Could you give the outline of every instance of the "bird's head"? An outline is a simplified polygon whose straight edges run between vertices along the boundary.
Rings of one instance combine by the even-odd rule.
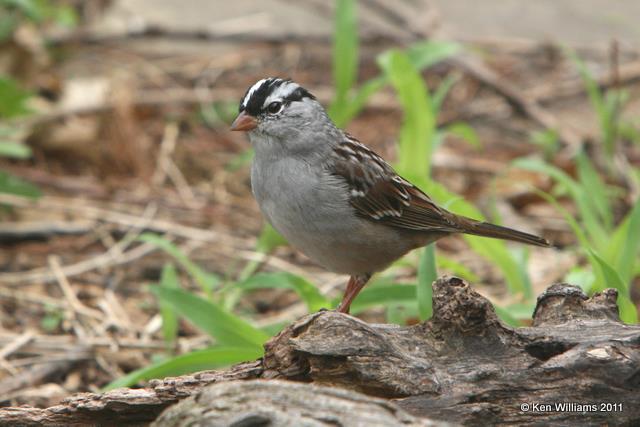
[[[320,127],[325,126],[327,122],[332,126],[323,108],[316,100],[315,96],[298,84],[290,80],[277,78],[264,78],[249,87],[240,103],[238,115],[230,129],[236,131],[246,131],[252,137],[259,134],[284,141],[299,138],[300,133],[304,131],[308,132],[321,131]]]

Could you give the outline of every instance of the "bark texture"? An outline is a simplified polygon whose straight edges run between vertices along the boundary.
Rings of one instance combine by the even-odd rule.
[[[255,380],[249,381],[223,383],[209,386],[197,394],[169,408],[153,423],[153,427],[204,427],[241,426],[316,427],[324,426],[369,427],[403,426],[410,427],[445,427],[451,424],[411,416],[388,400],[373,398],[357,392],[310,384],[277,380]]]
[[[306,316],[288,327],[265,345],[265,356],[256,362],[239,365],[223,373],[206,372],[196,375],[151,382],[147,389],[113,391],[103,395],[79,395],[50,409],[10,408],[0,410],[0,425],[16,425],[6,421],[19,414],[33,420],[57,421],[49,425],[73,425],[74,420],[116,419],[121,425],[147,422],[154,419],[161,410],[180,399],[201,391],[207,384],[239,379],[276,379],[310,383],[334,389],[296,389],[308,385],[284,384],[280,381],[260,386],[218,385],[199,394],[183,406],[172,408],[162,418],[177,425],[179,407],[187,408],[186,417],[199,412],[211,422],[193,425],[233,425],[215,421],[234,408],[245,412],[254,397],[257,409],[269,395],[278,399],[269,404],[275,414],[280,410],[294,414],[309,414],[309,425],[348,425],[330,414],[351,413],[366,404],[383,411],[393,411],[375,399],[365,401],[361,394],[390,401],[411,415],[467,425],[640,425],[640,325],[624,325],[619,321],[615,290],[608,289],[588,299],[579,288],[566,284],[554,284],[539,296],[532,327],[511,328],[499,321],[491,304],[460,279],[443,277],[433,284],[434,317],[423,324],[408,327],[368,324],[351,316],[327,311]],[[299,396],[322,396],[327,405],[311,405],[326,412],[327,419],[307,411],[308,399]],[[275,415],[263,422],[236,425],[281,425]],[[248,387],[247,398],[234,398],[233,390],[241,391]],[[407,426],[418,421],[404,417]],[[554,406],[565,403],[565,408]]]

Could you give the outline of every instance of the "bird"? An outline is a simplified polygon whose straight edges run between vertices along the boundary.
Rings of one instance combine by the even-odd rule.
[[[443,237],[460,233],[506,240],[544,247],[551,246],[546,239],[520,231],[454,214],[439,205],[420,189],[399,175],[384,159],[354,137],[336,126],[313,94],[297,83],[289,79],[271,77],[261,79],[248,88],[239,105],[239,112],[231,126],[231,131],[245,131],[255,152],[251,167],[251,188],[263,216],[292,246],[329,271],[350,276],[338,312],[348,313],[352,302],[374,273],[381,271],[411,250],[428,245]]]

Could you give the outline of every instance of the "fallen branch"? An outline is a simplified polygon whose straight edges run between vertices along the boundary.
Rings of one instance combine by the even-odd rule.
[[[308,384],[274,380],[268,381],[251,381],[223,383],[207,387],[196,395],[182,401],[163,413],[152,425],[156,427],[219,426],[313,426],[330,425],[350,427],[363,426],[372,427],[395,426],[417,427],[438,426],[447,427],[449,423],[433,421],[412,416],[392,403],[383,399],[373,398],[357,392]]]
[[[622,324],[618,317],[617,292],[610,288],[588,299],[578,287],[565,284],[553,285],[539,297],[531,327],[511,328],[499,321],[490,302],[475,292],[460,279],[444,277],[433,284],[433,317],[425,323],[407,327],[368,324],[356,318],[331,311],[309,315],[289,326],[265,345],[265,357],[255,362],[238,365],[225,372],[211,372],[150,382],[147,388],[136,390],[121,389],[102,394],[82,394],[67,399],[60,405],[49,409],[19,408],[0,409],[0,425],[10,425],[20,419],[23,425],[46,423],[71,424],[83,422],[99,423],[105,421],[126,425],[151,421],[165,408],[179,400],[200,391],[209,384],[241,379],[274,379],[306,382],[351,390],[391,401],[413,416],[451,421],[469,425],[540,425],[577,423],[581,424],[634,425],[640,421],[640,396],[638,392],[640,371],[640,326]],[[202,396],[230,393],[231,387],[197,394],[196,401],[209,405],[205,416],[215,419],[224,410]],[[171,409],[165,419],[175,417],[176,409]],[[294,413],[305,405],[288,408]],[[271,393],[287,393],[284,388]]]

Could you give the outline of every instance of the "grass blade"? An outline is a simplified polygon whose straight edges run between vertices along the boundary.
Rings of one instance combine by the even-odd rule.
[[[418,267],[418,271],[417,298],[420,320],[428,320],[432,315],[432,283],[436,280],[437,276],[435,250],[434,244],[429,244],[423,249]]]
[[[102,389],[106,391],[122,387],[129,387],[134,385],[141,381],[157,378],[182,375],[199,371],[219,368],[249,360],[255,359],[261,356],[261,352],[256,351],[255,349],[242,347],[226,347],[222,348],[214,348],[196,351],[158,362],[151,365],[134,371],[112,382]]]
[[[579,184],[563,171],[538,159],[526,158],[522,158],[512,162],[516,166],[528,170],[545,174],[552,178],[561,185],[565,187],[573,199],[579,209],[580,215],[586,230],[592,242],[606,242],[608,239],[608,234],[596,216],[590,201],[590,194],[585,191]]]
[[[508,325],[515,327],[521,326],[523,324],[511,314],[508,308],[504,308],[494,305],[494,309],[496,313],[501,320]]]
[[[342,122],[347,108],[349,92],[354,85],[357,77],[358,61],[358,35],[357,26],[356,3],[354,0],[337,0],[336,4],[334,37],[333,50],[333,75],[335,90],[336,91],[334,100],[329,109],[329,114],[334,120]]]
[[[163,237],[153,233],[144,233],[137,239],[144,242],[150,243],[163,250],[174,258],[185,270],[203,290],[209,297],[213,289],[219,285],[220,279],[215,275],[204,270],[194,263],[176,246],[171,242]]]
[[[509,250],[504,242],[499,240],[473,236],[464,235],[464,237],[474,251],[490,261],[500,268],[505,277],[505,280],[511,294],[520,294],[525,295],[527,291],[527,286],[523,279],[520,266]],[[426,189],[428,193],[439,203],[455,213],[480,220],[484,220],[482,213],[471,204],[449,192],[441,185],[431,181],[429,185]]]
[[[25,159],[30,157],[32,153],[30,147],[24,144],[10,141],[0,141],[0,157],[5,157],[17,159]]]
[[[220,344],[238,347],[249,347],[261,350],[262,345],[270,337],[241,318],[226,310],[217,304],[181,289],[172,289],[160,287],[155,287],[151,290],[164,302],[168,304],[182,316],[197,327],[216,339]]]
[[[437,258],[437,266],[442,270],[447,270],[459,277],[471,283],[478,282],[480,281],[480,278],[468,268],[464,265],[441,254]]]
[[[422,70],[431,66],[455,54],[461,50],[461,46],[456,43],[427,41],[429,42],[419,42],[410,46],[407,50],[407,54],[409,59],[417,70]],[[349,100],[341,111],[330,109],[330,116],[339,127],[343,127],[358,114],[372,95],[384,87],[389,81],[385,74],[373,78],[364,83]],[[447,78],[438,88],[436,95],[434,95],[434,103],[433,110],[438,112],[439,108],[434,105],[440,103],[450,88],[455,82],[456,78]],[[340,58],[334,58],[334,60],[340,60]]]
[[[41,192],[38,187],[22,179],[12,175],[4,171],[0,170],[0,193],[4,193],[16,195],[33,199],[37,199],[41,196]]]
[[[479,138],[476,132],[472,127],[465,123],[459,122],[454,122],[445,128],[446,133],[457,136],[468,143],[473,147],[477,149],[481,149],[481,143]]]
[[[351,306],[351,313],[355,315],[369,308],[377,306],[382,306],[389,307],[395,304],[415,304],[416,300],[416,284],[392,284],[390,285],[380,285],[369,287],[365,287],[354,300]]]
[[[612,207],[609,201],[607,188],[596,171],[593,165],[584,152],[582,150],[577,157],[578,175],[582,189],[588,189],[589,195],[588,202],[597,213],[603,225],[603,229],[611,230],[613,223]]]
[[[634,275],[634,266],[638,264],[638,252],[640,245],[640,214],[640,199],[638,199],[630,212],[620,226],[626,229],[625,237],[620,252],[612,255],[611,259],[615,260],[615,269],[619,274],[624,283],[629,283]]]
[[[168,348],[172,348],[178,333],[178,318],[176,312],[171,305],[160,299],[159,301],[160,313],[162,320],[162,324],[163,336]],[[171,263],[166,263],[163,268],[159,285],[161,287],[169,289],[176,289],[180,287],[175,266]]]
[[[436,125],[436,120],[432,107],[430,95],[425,83],[406,53],[396,50],[389,50],[377,58],[379,65],[393,86],[402,105],[404,114],[402,127],[400,132],[397,168],[399,173],[419,186],[424,186],[430,174],[431,162]]]
[[[603,259],[594,251],[590,250],[590,260],[594,269],[599,268],[606,283],[597,288],[603,289],[606,286],[613,287],[618,290],[618,303],[620,319],[627,323],[638,323],[637,310],[635,306],[631,301],[629,297],[629,289],[627,285],[622,279],[616,270]]]
[[[459,53],[462,49],[462,45],[453,42],[433,41],[422,41],[411,45],[407,50],[407,54],[414,67],[419,70],[425,69]]]
[[[319,290],[311,283],[299,276],[285,272],[280,272],[276,273],[260,273],[253,276],[243,282],[237,285],[245,290],[267,288],[290,289],[294,290],[307,305],[309,312],[316,312],[323,308],[332,308],[331,302],[321,294]]]

